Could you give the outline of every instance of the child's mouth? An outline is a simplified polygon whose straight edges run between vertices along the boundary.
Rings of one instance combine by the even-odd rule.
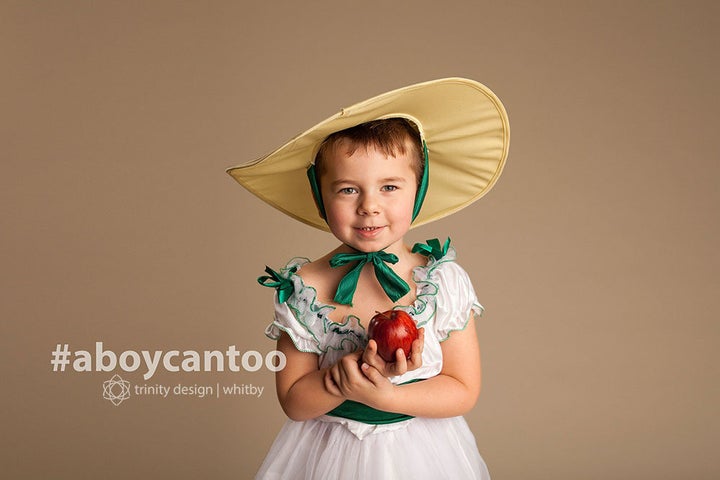
[[[383,228],[382,226],[367,226],[363,227],[357,227],[358,234],[366,238],[373,237],[381,232]]]

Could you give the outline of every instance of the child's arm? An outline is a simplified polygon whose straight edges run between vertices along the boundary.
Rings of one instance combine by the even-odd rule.
[[[295,346],[289,336],[283,332],[278,340],[277,346],[278,350],[284,353],[287,359],[286,365],[284,369],[276,373],[276,388],[279,401],[286,415],[293,420],[302,421],[317,417],[326,413],[339,405],[345,400],[326,391],[323,380],[326,369],[318,370],[318,355],[313,353],[300,352]]]
[[[337,390],[335,393],[384,411],[389,411],[422,417],[450,417],[464,414],[474,406],[480,393],[481,378],[480,352],[475,329],[475,324],[473,316],[463,330],[454,331],[441,345],[443,356],[443,369],[437,376],[420,382],[395,386],[376,369],[365,364],[362,369],[354,367],[348,355],[329,370]]]

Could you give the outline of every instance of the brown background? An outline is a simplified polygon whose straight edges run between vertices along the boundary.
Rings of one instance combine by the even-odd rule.
[[[69,343],[71,350],[93,349],[96,340],[118,353],[127,350],[213,349],[272,350],[262,331],[271,317],[271,292],[254,283],[266,264],[278,267],[293,255],[318,256],[334,246],[333,238],[286,218],[241,189],[223,170],[258,157],[343,106],[406,84],[447,76],[465,76],[484,82],[500,96],[509,111],[513,136],[507,171],[485,199],[449,218],[410,232],[409,242],[450,235],[487,311],[477,326],[483,349],[484,383],[480,401],[467,417],[494,479],[707,479],[720,477],[717,296],[719,267],[718,48],[720,8],[714,1],[360,2],[3,1],[0,10],[0,75],[2,315],[2,467],[6,478],[251,478],[283,421],[270,373],[158,373],[146,383],[140,373],[116,372],[134,384],[252,384],[266,387],[262,397],[180,398],[132,397],[116,407],[102,398],[102,384],[111,373],[52,372],[49,355],[57,343]]]

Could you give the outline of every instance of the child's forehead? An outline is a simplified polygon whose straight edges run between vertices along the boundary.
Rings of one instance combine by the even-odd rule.
[[[380,145],[375,143],[362,143],[356,142],[351,139],[341,139],[327,150],[325,157],[328,161],[327,166],[335,164],[343,164],[342,160],[349,159],[357,159],[359,160],[371,158],[376,159],[382,159],[390,161],[395,160],[402,162],[410,161],[410,148],[405,148],[404,150],[398,149],[391,150],[385,149]]]
[[[404,152],[396,151],[393,153],[384,151],[380,146],[371,144],[362,144],[354,145],[352,141],[348,140],[337,144],[327,152],[325,161],[323,162],[324,168],[326,173],[337,173],[343,171],[361,169],[375,169],[379,168],[396,170],[401,171],[407,169],[409,175],[413,175],[411,151],[407,148]]]

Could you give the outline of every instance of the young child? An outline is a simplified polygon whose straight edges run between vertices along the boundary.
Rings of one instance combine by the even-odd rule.
[[[341,111],[255,163],[227,170],[246,188],[285,213],[308,224],[330,231],[341,242],[337,248],[315,261],[295,257],[279,273],[269,268],[259,282],[276,288],[274,320],[265,331],[287,358],[287,366],[276,375],[277,396],[288,418],[256,476],[262,479],[453,479],[490,478],[463,415],[473,407],[479,395],[481,379],[480,357],[474,317],[482,311],[467,273],[455,262],[455,249],[434,239],[410,248],[403,239],[411,227],[451,214],[487,193],[500,174],[507,154],[509,132],[506,114],[498,99],[485,87],[471,80],[452,78],[415,85],[381,95]],[[366,328],[374,314],[398,308],[410,314],[419,328],[419,336],[408,353],[397,349],[393,363],[381,359],[376,342],[367,338]]]

